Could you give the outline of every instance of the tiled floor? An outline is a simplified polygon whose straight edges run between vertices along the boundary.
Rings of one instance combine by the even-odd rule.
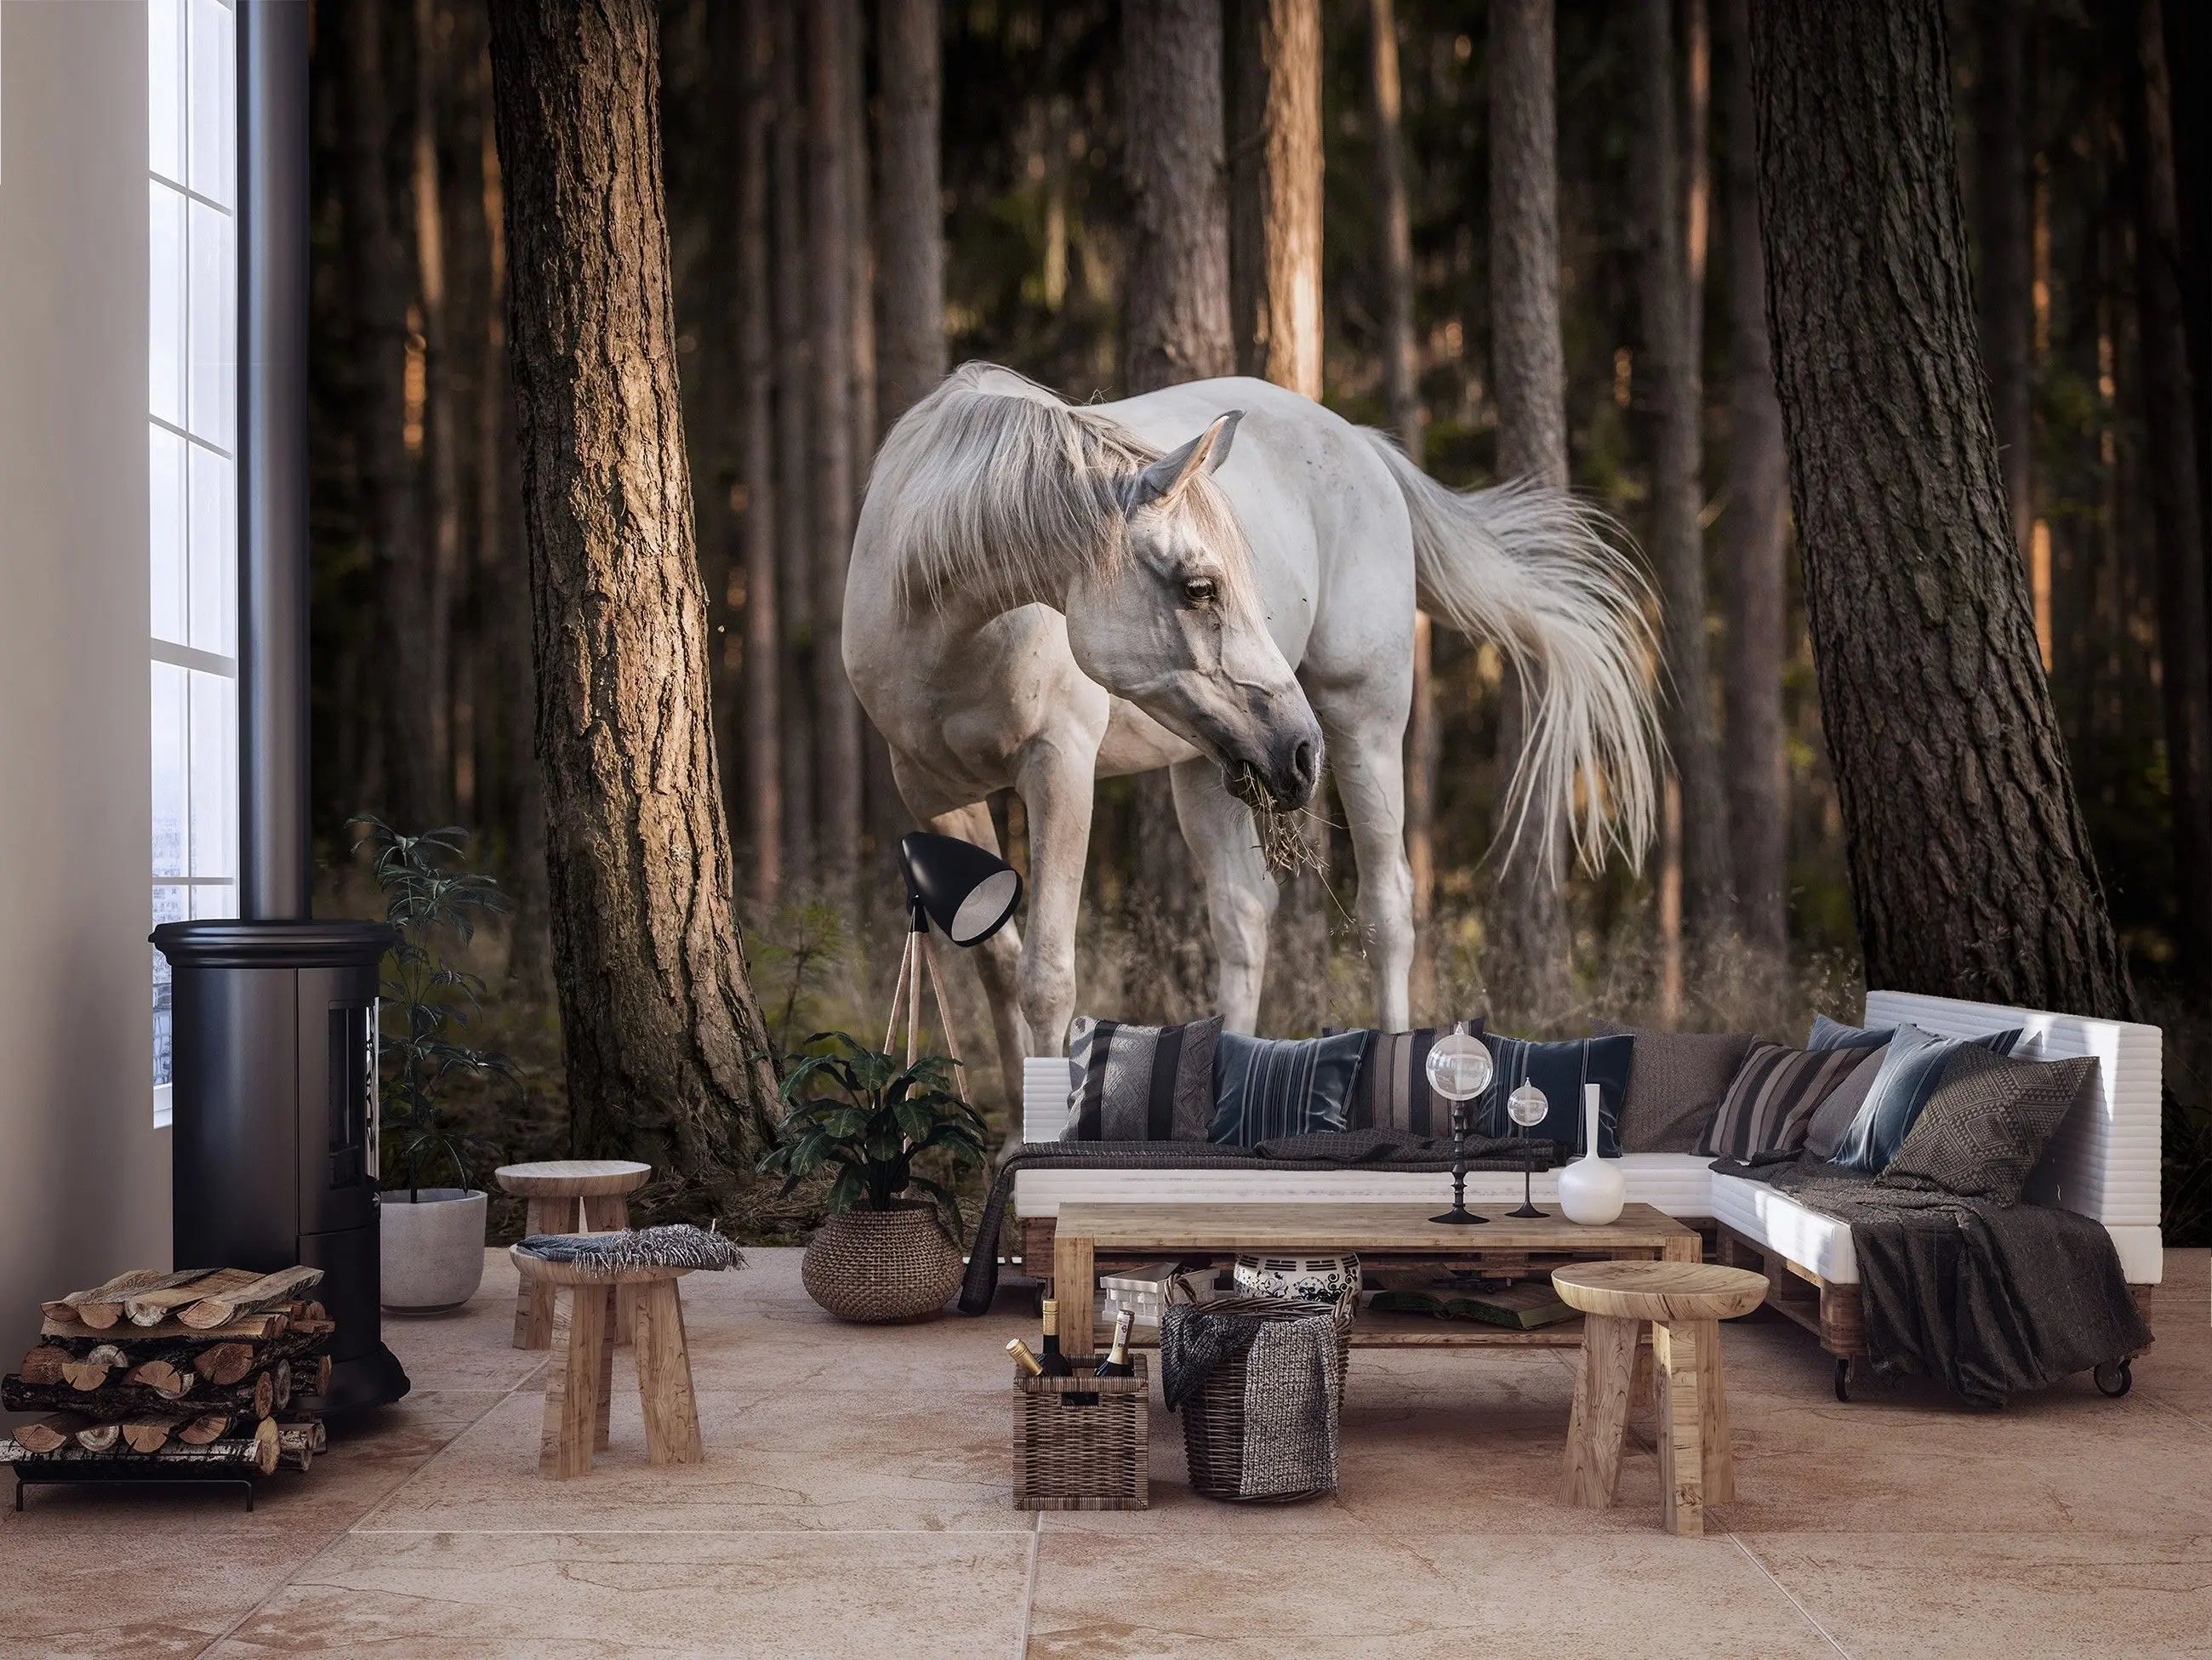
[[[25,1515],[0,1511],[0,1656],[794,1657],[1223,1657],[1224,1660],[1484,1656],[2155,1656],[2212,1653],[2212,1347],[2205,1252],[2171,1253],[2133,1395],[2112,1402],[2080,1380],[1986,1415],[1916,1388],[1834,1402],[1826,1360],[1796,1328],[1756,1317],[1727,1332],[1741,1495],[1694,1541],[1658,1532],[1656,1461],[1632,1449],[1619,1508],[1599,1515],[1564,1509],[1555,1493],[1572,1376],[1565,1354],[1356,1353],[1346,1413],[1342,1493],[1300,1506],[1232,1508],[1197,1500],[1184,1484],[1176,1421],[1155,1410],[1154,1508],[1144,1513],[1025,1515],[1010,1508],[1004,1340],[1030,1324],[1016,1295],[991,1319],[874,1330],[837,1325],[805,1299],[794,1251],[761,1250],[741,1274],[690,1277],[684,1289],[709,1462],[666,1472],[646,1465],[635,1397],[618,1358],[612,1446],[588,1477],[556,1485],[535,1475],[543,1357],[507,1347],[513,1274],[495,1252],[480,1296],[454,1316],[388,1323],[416,1393],[299,1475],[272,1477],[252,1516],[228,1497],[33,1492]]]

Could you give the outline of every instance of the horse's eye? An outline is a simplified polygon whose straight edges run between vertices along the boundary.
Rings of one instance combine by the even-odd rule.
[[[1182,595],[1187,603],[1195,605],[1208,603],[1216,597],[1217,584],[1210,578],[1195,577],[1186,580],[1182,586]]]

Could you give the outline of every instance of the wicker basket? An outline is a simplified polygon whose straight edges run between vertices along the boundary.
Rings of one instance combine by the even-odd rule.
[[[964,1268],[961,1250],[944,1232],[933,1207],[922,1201],[896,1201],[890,1211],[849,1210],[827,1218],[807,1245],[802,1262],[802,1281],[811,1298],[842,1320],[867,1323],[890,1323],[929,1318],[939,1314],[958,1289]]]
[[[1097,1363],[1097,1357],[1069,1357],[1077,1376],[1063,1378],[1018,1376],[1014,1430],[1014,1506],[1024,1510],[1141,1510],[1148,1507],[1149,1444],[1148,1371],[1145,1355],[1133,1353],[1133,1377],[1100,1379],[1091,1375]],[[1071,1396],[1095,1394],[1096,1402],[1079,1402]]]
[[[1246,1360],[1241,1357],[1216,1366],[1198,1389],[1181,1403],[1186,1461],[1192,1488],[1204,1497],[1238,1503],[1286,1503],[1316,1496],[1321,1488],[1263,1495],[1245,1495],[1240,1493],[1244,1450]],[[1208,1314],[1248,1314],[1267,1319],[1300,1318],[1327,1311],[1334,1320],[1337,1367],[1336,1395],[1330,1410],[1340,1412],[1351,1327],[1357,1298],[1348,1297],[1335,1303],[1255,1297],[1231,1296],[1214,1298],[1202,1304]]]

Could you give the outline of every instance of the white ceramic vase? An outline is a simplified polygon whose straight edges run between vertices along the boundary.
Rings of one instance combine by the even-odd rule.
[[[1565,1166],[1558,1175],[1557,1189],[1562,1212],[1571,1221],[1585,1225],[1604,1225],[1617,1220],[1626,1201],[1626,1183],[1616,1162],[1599,1157],[1600,1086],[1593,1084],[1585,1086],[1585,1155]]]

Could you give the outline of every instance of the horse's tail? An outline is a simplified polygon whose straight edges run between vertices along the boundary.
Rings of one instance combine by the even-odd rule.
[[[1372,430],[1365,435],[1389,466],[1411,512],[1419,605],[1462,631],[1493,640],[1538,690],[1527,739],[1501,820],[1510,850],[1534,807],[1547,838],[1555,837],[1561,813],[1569,813],[1582,857],[1595,865],[1612,842],[1640,859],[1655,826],[1660,747],[1650,664],[1653,656],[1645,608],[1649,590],[1616,520],[1564,490],[1522,481],[1463,493],[1431,480],[1387,437]]]

